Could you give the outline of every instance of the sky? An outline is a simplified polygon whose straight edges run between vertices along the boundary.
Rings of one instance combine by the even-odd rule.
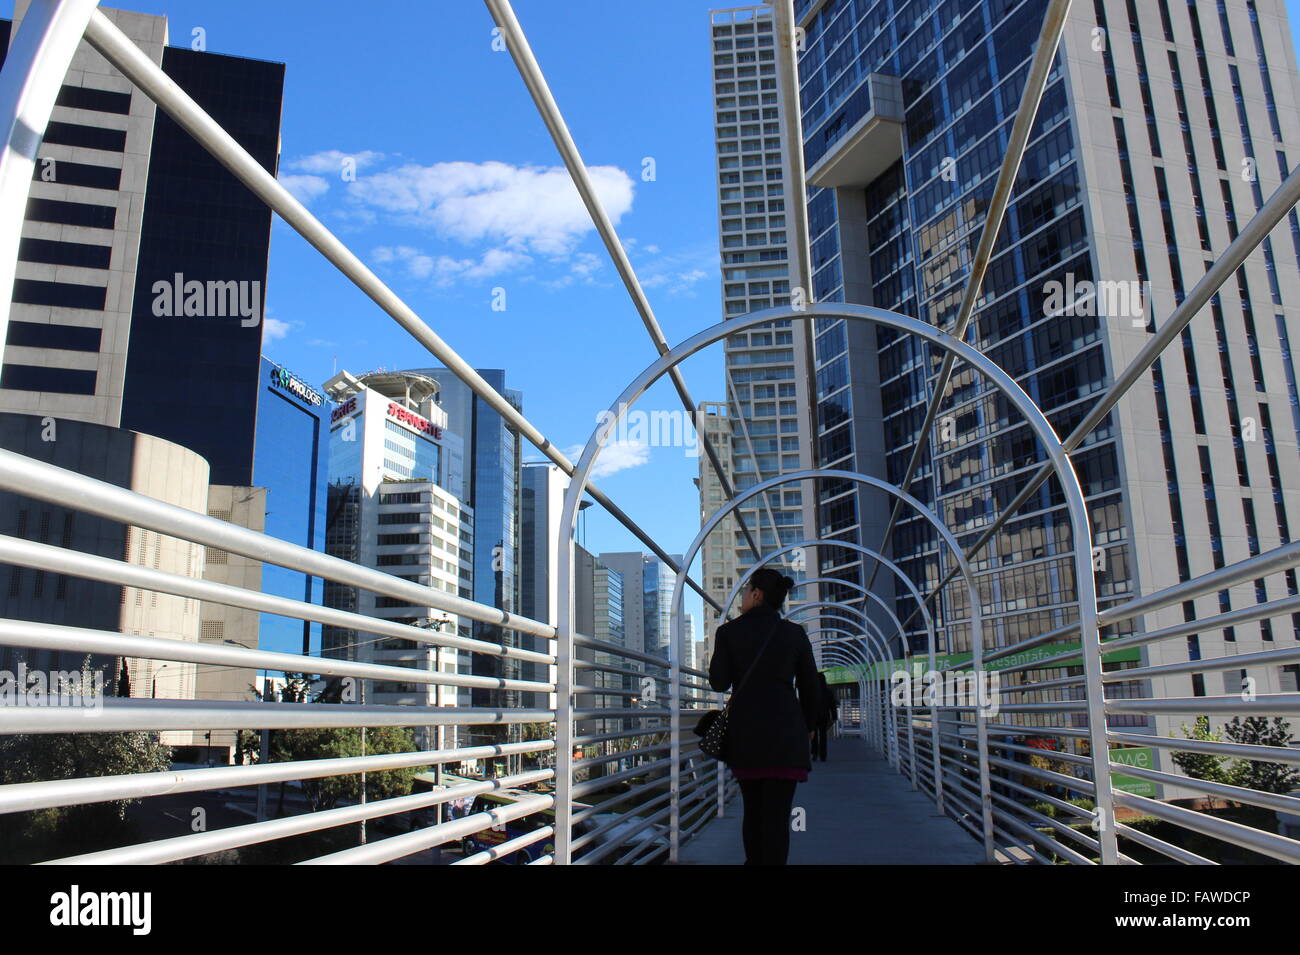
[[[130,9],[169,16],[170,43],[286,63],[280,178],[459,354],[478,368],[506,368],[508,387],[522,391],[525,416],[574,459],[595,428],[596,417],[656,355],[564,168],[485,6],[475,0],[268,3],[245,0],[135,0]],[[516,0],[513,6],[671,345],[720,320],[720,298],[708,24],[709,0],[662,0],[652,6],[620,0]],[[354,372],[430,365],[428,353],[278,218],[273,221],[263,352],[317,385],[341,368]],[[609,448],[598,479],[599,486],[671,554],[685,550],[698,530],[697,459],[689,448],[648,446],[633,440]],[[724,400],[721,344],[681,366],[695,401]],[[580,540],[593,552],[642,549],[637,539],[594,506]],[[680,411],[672,386],[659,384],[637,406],[644,411]],[[1300,0],[1287,0],[1294,35],[1300,19]],[[701,602],[691,594],[686,605],[699,616]],[[525,459],[542,459],[530,446]]]

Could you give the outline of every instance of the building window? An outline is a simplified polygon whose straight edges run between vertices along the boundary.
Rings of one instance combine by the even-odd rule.
[[[74,351],[99,352],[102,329],[97,328],[21,321],[10,321],[9,326],[7,344],[14,346],[48,348]]]
[[[124,152],[126,136],[125,131],[84,125],[80,124],[50,121],[44,139],[45,143],[65,145],[117,152]]]
[[[87,395],[95,394],[96,371],[33,366],[14,364],[5,364],[0,375],[0,389]]]

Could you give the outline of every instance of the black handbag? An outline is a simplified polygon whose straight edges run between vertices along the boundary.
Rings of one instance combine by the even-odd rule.
[[[783,620],[778,618],[740,683],[736,684],[729,699],[721,710],[712,710],[704,714],[693,728],[695,733],[701,737],[700,749],[705,755],[726,762],[725,753],[731,703],[741,688],[748,680],[771,639]]]

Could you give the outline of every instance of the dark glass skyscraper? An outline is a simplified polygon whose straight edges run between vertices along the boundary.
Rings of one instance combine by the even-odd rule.
[[[261,390],[259,377],[271,219],[270,209],[160,109],[155,123],[127,358],[121,426],[171,440],[197,451],[209,460],[213,484],[247,485],[253,483],[254,422]],[[284,64],[164,47],[162,68],[272,174],[277,170]],[[236,315],[194,317],[156,314],[155,301],[181,284],[234,283],[247,304],[255,304],[257,314],[252,319]]]
[[[1292,168],[1300,91],[1284,6],[1279,0],[1085,0],[1073,4],[966,338],[1017,380],[1065,437]],[[815,301],[873,304],[952,330],[1047,5],[1039,0],[796,0],[795,15],[803,34],[799,76]],[[1287,542],[1300,483],[1292,346],[1300,291],[1300,224],[1294,212],[1224,289],[1071,457],[1089,504],[1101,607],[1176,583]],[[818,463],[903,480],[942,357],[910,338],[838,319],[816,321]],[[992,388],[959,363],[911,489],[969,547],[1045,460],[1026,424]],[[1061,625],[1073,618],[1072,537],[1056,482],[1048,482],[995,537],[977,559],[986,645],[1009,645]],[[878,546],[889,506],[845,483],[822,481],[818,497],[820,535]],[[932,587],[952,564],[924,522],[905,511],[892,537],[892,556],[919,585]],[[1300,638],[1299,619],[1281,635],[1270,621],[1192,636],[1184,650],[1170,642],[1145,650],[1149,662],[1198,660],[1204,640],[1235,643],[1240,653]],[[1261,582],[1146,616],[1147,630],[1277,597]],[[937,603],[942,651],[970,650],[969,609],[964,589],[952,586]],[[1160,689],[1170,697],[1239,692],[1240,673],[1179,676]],[[822,574],[863,583],[871,569],[852,551],[822,548]],[[1261,686],[1280,686],[1277,666],[1250,672]],[[1112,697],[1147,692],[1137,683],[1111,686]],[[831,586],[824,596],[852,603],[858,594]],[[1107,658],[1106,669],[1134,666],[1135,659]],[[924,645],[918,617],[910,631],[914,648]],[[911,616],[915,603],[898,598],[898,615]],[[1146,719],[1113,716],[1111,726]],[[1156,732],[1177,734],[1161,717]],[[892,591],[882,572],[876,589]]]

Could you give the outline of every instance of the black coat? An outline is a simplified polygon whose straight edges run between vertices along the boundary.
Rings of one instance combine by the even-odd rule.
[[[809,733],[816,729],[821,717],[824,702],[813,652],[804,628],[781,618],[776,611],[762,605],[717,627],[709,672],[712,689],[724,692],[743,679],[770,630],[773,634],[748,681],[733,698],[728,721],[727,763],[734,768],[792,767],[810,769]]]

